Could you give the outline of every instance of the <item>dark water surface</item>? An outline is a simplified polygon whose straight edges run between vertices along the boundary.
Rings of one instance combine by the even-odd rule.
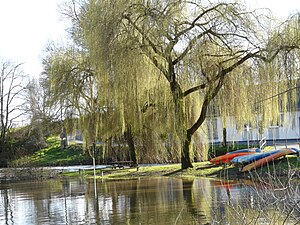
[[[251,183],[247,184],[243,182],[228,182],[205,179],[188,179],[159,177],[153,178],[117,181],[109,181],[97,180],[95,193],[94,179],[87,180],[83,179],[71,180],[48,180],[33,182],[22,182],[0,183],[0,224],[44,225],[51,224],[55,225],[60,224],[154,224],[264,224],[298,224],[299,214],[299,193],[298,186],[290,191],[277,189],[264,185]]]

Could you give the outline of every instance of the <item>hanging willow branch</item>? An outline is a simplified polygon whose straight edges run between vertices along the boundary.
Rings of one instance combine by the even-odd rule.
[[[174,147],[180,149],[181,154],[182,168],[192,167],[193,152],[192,137],[204,123],[211,103],[218,103],[211,112],[218,112],[222,118],[233,117],[240,126],[247,121],[254,121],[254,102],[281,92],[289,83],[293,83],[296,75],[292,75],[287,82],[282,82],[279,72],[283,54],[296,54],[300,44],[298,32],[295,28],[295,21],[291,21],[276,31],[262,30],[260,24],[262,16],[248,11],[239,3],[187,1],[172,0],[168,1],[110,0],[92,1],[87,3],[81,13],[74,15],[80,20],[77,25],[82,48],[86,51],[94,73],[93,77],[97,92],[97,104],[99,108],[104,106],[113,109],[106,115],[109,122],[102,122],[102,132],[112,137],[129,126],[136,140],[152,148],[157,147],[155,143],[167,142],[159,138],[174,134],[170,139]],[[276,101],[272,101],[273,112],[266,106],[262,107],[260,112],[266,120],[273,120],[280,107]],[[203,150],[203,160],[207,156]],[[258,37],[269,37],[268,40]],[[151,103],[154,107],[149,107]]]

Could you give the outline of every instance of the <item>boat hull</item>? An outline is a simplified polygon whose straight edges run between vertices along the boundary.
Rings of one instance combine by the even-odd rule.
[[[246,172],[252,169],[255,169],[264,165],[281,157],[285,156],[289,154],[293,154],[298,153],[294,150],[289,148],[285,148],[287,149],[283,149],[276,153],[270,155],[266,157],[262,158],[247,165],[243,167],[242,172]]]
[[[252,154],[250,155],[241,156],[233,158],[231,161],[234,164],[246,164],[251,163],[258,160],[266,157],[276,153],[281,151],[279,150],[274,150],[266,152]]]
[[[242,149],[227,153],[227,154],[216,157],[210,160],[211,163],[214,164],[220,164],[227,163],[231,162],[232,159],[236,157],[241,156],[252,154],[259,151],[259,149],[255,148],[251,148],[253,149]]]

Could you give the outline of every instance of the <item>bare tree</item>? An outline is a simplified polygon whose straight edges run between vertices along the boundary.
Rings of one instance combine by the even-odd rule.
[[[0,67],[1,65],[0,72],[1,70],[0,79],[0,155],[7,154],[6,150],[7,150],[6,146],[8,141],[7,137],[12,128],[17,124],[18,120],[24,113],[22,108],[23,100],[22,98],[26,85],[24,85],[24,79],[25,77],[23,72],[21,69],[21,64],[17,64],[10,61],[2,61]]]

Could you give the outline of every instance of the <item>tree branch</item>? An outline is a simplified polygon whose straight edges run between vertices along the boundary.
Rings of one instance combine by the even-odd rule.
[[[222,6],[226,6],[229,4],[225,3],[220,3],[216,5],[215,6],[208,9],[204,11],[195,18],[191,23],[189,27],[179,32],[178,33],[175,37],[174,39],[178,39],[183,35],[187,33],[187,32],[191,30],[195,27],[198,20],[205,15],[210,12],[213,11]]]
[[[205,35],[209,33],[210,33],[210,29],[208,30],[207,30],[200,34],[194,37],[188,44],[188,45],[180,55],[174,60],[173,60],[172,64],[175,65],[185,57],[188,53],[194,46],[196,43],[196,41],[203,37]]]
[[[203,84],[196,86],[189,89],[185,91],[184,90],[183,96],[185,97],[190,94],[196,91],[203,89],[207,87],[207,84]]]
[[[213,90],[211,85],[209,89],[206,93],[202,106],[200,115],[197,120],[192,126],[192,127],[187,130],[187,132],[188,136],[192,136],[203,123],[205,120],[208,107],[212,99],[214,99],[223,85],[225,76],[227,74],[225,74],[221,71],[219,76],[217,77],[220,77],[217,85]]]
[[[162,52],[160,51],[150,39],[142,30],[142,29],[135,24],[131,19],[129,15],[125,14],[123,14],[123,18],[124,18],[136,29],[149,44],[154,52],[157,54],[160,54],[158,55],[163,56]]]

